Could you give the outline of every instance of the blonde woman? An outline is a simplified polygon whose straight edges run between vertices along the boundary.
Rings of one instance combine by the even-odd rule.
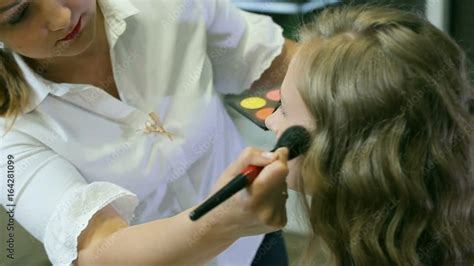
[[[281,89],[281,107],[266,120],[266,125],[278,135],[288,127],[296,124],[303,125],[312,130],[313,138],[310,150],[296,165],[290,165],[289,185],[313,196],[307,210],[314,234],[321,237],[331,256],[331,265],[472,265],[474,252],[474,157],[473,91],[467,79],[464,53],[451,39],[424,19],[413,14],[393,9],[369,7],[329,8],[302,31],[300,47],[290,66]],[[306,258],[308,263],[315,252],[314,245],[310,245]]]
[[[285,224],[285,150],[263,158],[262,152],[251,149],[234,162],[243,148],[243,143],[221,100],[221,94],[238,93],[254,84],[276,82],[286,69],[285,58],[291,51],[291,42],[282,38],[282,29],[267,17],[241,11],[225,0],[0,0],[0,136],[1,203],[24,228],[43,243],[51,263],[57,265],[183,265],[210,263],[214,265],[252,264],[265,234],[277,230]],[[251,189],[254,193],[242,200],[237,199],[194,224],[188,219],[187,213],[209,195],[216,182],[224,183],[243,166],[252,162],[267,166],[269,171],[262,172],[261,184]],[[283,242],[279,238],[280,256],[285,256]],[[9,253],[8,262],[15,256]]]

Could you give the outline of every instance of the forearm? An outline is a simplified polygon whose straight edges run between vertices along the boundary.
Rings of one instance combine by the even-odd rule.
[[[280,148],[269,156],[264,156],[262,151],[248,148],[243,151],[237,160],[226,169],[212,190],[216,191],[232,180],[242,169],[249,165],[260,166],[264,168],[254,182],[248,188],[225,201],[197,221],[191,221],[189,217],[190,210],[185,211],[173,217],[154,221],[144,224],[130,226],[122,219],[111,205],[106,206],[94,215],[86,228],[78,238],[78,254],[77,265],[194,265],[203,264],[215,257],[236,241],[239,237],[268,233],[282,228],[286,222],[285,202],[286,198],[282,198],[281,191],[286,191],[287,187],[285,178],[288,173],[287,162],[288,152],[287,148]]]
[[[212,212],[195,222],[191,221],[188,217],[189,210],[176,216],[147,223],[124,228],[110,235],[98,244],[79,254],[79,265],[202,265],[220,253],[232,244],[238,238],[231,233],[232,229],[221,225],[221,220],[218,212]]]

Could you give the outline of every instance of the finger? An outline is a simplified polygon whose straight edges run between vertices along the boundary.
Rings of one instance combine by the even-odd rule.
[[[254,208],[263,201],[271,198],[276,199],[282,197],[282,193],[286,188],[286,176],[288,173],[288,169],[287,164],[281,160],[277,160],[266,166],[254,181],[245,191],[243,198],[250,208]]]
[[[255,148],[248,147],[243,150],[237,160],[228,167],[224,173],[224,174],[232,176],[238,174],[241,170],[250,165],[261,166],[265,166],[276,160],[280,156],[275,153],[266,152],[259,149]]]
[[[288,168],[287,161],[288,155],[288,151],[285,147],[284,149],[275,151],[278,155],[278,159],[267,165],[257,177],[254,182],[261,183],[269,183],[266,185],[271,185],[275,182],[280,185],[286,182],[286,176],[288,173]]]
[[[244,209],[255,213],[261,222],[275,229],[279,229],[285,225],[287,221],[286,210],[286,202],[287,198],[284,192],[287,192],[286,177],[288,173],[288,168],[287,164],[288,152],[288,148],[283,148],[276,151],[277,159],[265,167],[253,183],[245,190],[240,193],[241,205]]]
[[[284,147],[278,149],[274,152],[277,154],[279,160],[286,164],[288,162],[289,150],[288,148]]]
[[[289,150],[286,148],[280,148],[275,151],[277,156],[277,160],[268,165],[262,170],[261,177],[259,175],[256,179],[257,181],[260,177],[259,182],[266,183],[268,184],[262,184],[262,186],[271,186],[269,187],[275,186],[275,190],[278,187],[280,190],[277,191],[286,191],[287,187],[286,181],[286,177],[289,171],[288,166],[288,158]]]
[[[260,211],[257,211],[259,219],[264,223],[268,225],[276,228],[280,228],[284,226],[287,222],[287,217],[286,206],[285,201],[282,201],[278,199],[275,199],[272,205],[264,206],[259,206]]]

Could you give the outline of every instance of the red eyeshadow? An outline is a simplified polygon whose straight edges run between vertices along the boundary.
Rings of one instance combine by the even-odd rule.
[[[278,105],[281,98],[280,93],[280,87],[277,85],[272,86],[247,90],[237,95],[227,95],[224,97],[226,104],[264,130],[268,130],[265,124],[265,119],[272,114],[274,110]]]
[[[280,94],[280,90],[279,89],[275,89],[273,90],[268,92],[266,95],[267,98],[273,101],[279,101],[281,98]]]

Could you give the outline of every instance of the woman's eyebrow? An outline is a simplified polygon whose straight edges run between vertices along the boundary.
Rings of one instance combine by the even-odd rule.
[[[15,2],[6,6],[2,7],[0,7],[0,13],[3,13],[18,5],[19,4],[21,0],[16,0]]]

